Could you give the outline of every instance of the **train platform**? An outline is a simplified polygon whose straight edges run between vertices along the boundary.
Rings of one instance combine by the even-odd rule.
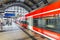
[[[45,38],[39,37],[41,36],[35,33],[30,30],[20,27],[18,27],[20,26],[14,23],[11,23],[13,24],[9,26],[7,25],[3,26],[3,29],[6,31],[0,32],[0,40],[48,40]]]
[[[19,28],[17,26],[15,23],[11,23],[13,24],[8,26],[8,25],[3,26],[3,30],[5,31],[1,32],[0,33],[0,40],[32,40],[30,37]]]
[[[0,36],[1,34],[0,39],[1,40],[32,40],[30,37],[21,30],[15,30],[17,31],[13,31],[5,32],[0,32]]]

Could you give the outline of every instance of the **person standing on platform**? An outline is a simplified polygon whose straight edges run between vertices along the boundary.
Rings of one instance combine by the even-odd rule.
[[[3,23],[1,19],[0,21],[0,31],[4,30],[3,29]]]

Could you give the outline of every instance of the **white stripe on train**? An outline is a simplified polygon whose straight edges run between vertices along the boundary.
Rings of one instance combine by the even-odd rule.
[[[37,14],[29,16],[26,18],[30,17],[42,14],[48,13],[56,11],[59,11],[60,9],[59,7],[58,9],[56,9],[44,12]],[[27,14],[26,13],[26,15],[27,15]]]

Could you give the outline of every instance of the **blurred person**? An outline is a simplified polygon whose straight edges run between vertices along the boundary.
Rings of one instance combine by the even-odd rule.
[[[1,30],[0,31],[4,30],[3,29],[3,23],[1,19],[0,21],[0,28]]]
[[[12,25],[12,19],[9,20],[9,25]]]
[[[11,24],[12,26],[12,20],[11,19],[7,19],[6,25],[7,23],[9,27]]]
[[[6,23],[7,24],[10,22],[7,20]]]
[[[9,22],[11,20],[7,19],[6,24],[9,26],[10,25]]]

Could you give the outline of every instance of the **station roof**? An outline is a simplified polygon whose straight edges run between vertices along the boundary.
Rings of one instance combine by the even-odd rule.
[[[56,0],[0,0],[0,12],[4,12],[5,9],[11,6],[21,6],[28,10],[29,11],[35,10],[35,9],[43,7],[49,3],[51,3]]]

